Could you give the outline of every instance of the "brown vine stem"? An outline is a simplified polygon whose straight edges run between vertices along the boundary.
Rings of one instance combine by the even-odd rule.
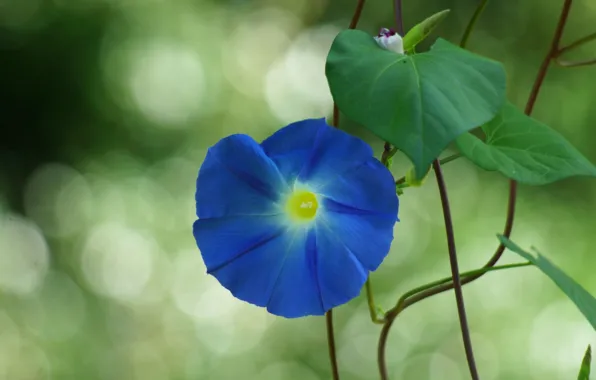
[[[455,239],[452,220],[446,185],[439,160],[433,160],[433,166],[439,190],[443,212],[445,228],[447,239],[449,258],[456,299],[458,313],[464,346],[466,356],[470,373],[473,380],[478,380],[479,378],[474,357],[465,308],[457,257]]]
[[[480,17],[488,4],[488,0],[481,0],[480,4],[477,7],[471,19],[466,28],[462,38],[460,42],[460,47],[465,48],[473,30]]]
[[[358,0],[357,4],[350,23],[348,29],[355,29],[357,26],[361,16],[361,14],[365,4],[365,0]],[[333,126],[338,128],[340,115],[339,110],[336,104],[334,102],[333,107]]]
[[[365,4],[365,0],[359,0],[356,7],[351,21],[349,25],[349,29],[354,29],[357,27],[363,8]]]
[[[408,298],[402,302],[398,302],[396,306],[388,311],[385,316],[385,324],[381,332],[378,349],[378,357],[379,369],[381,373],[381,379],[388,380],[387,373],[385,355],[385,349],[388,336],[391,327],[395,319],[402,311],[418,302],[435,295],[454,288],[454,283],[453,281],[420,292]],[[524,111],[526,115],[531,115],[537,98],[551,62],[559,51],[560,42],[573,0],[565,0],[561,12],[548,52],[544,58],[538,72],[533,85]],[[517,194],[517,182],[511,179],[509,189],[509,196],[506,221],[503,236],[510,237],[513,227]],[[485,265],[484,268],[489,268],[494,266],[499,260],[505,249],[504,245],[500,244],[493,255]],[[481,277],[486,272],[482,272],[477,275],[464,278],[461,282],[461,286],[471,282]]]
[[[396,28],[396,32],[402,37],[404,37],[404,30],[402,12],[402,0],[394,0],[394,9]]]
[[[333,379],[336,380],[340,380],[339,369],[336,354],[335,340],[334,338],[333,315],[333,311],[331,308],[326,314],[326,325],[328,345],[330,356],[331,364]]]
[[[566,24],[573,0],[565,0],[562,9],[558,23],[551,43],[550,48],[541,65],[530,94],[525,109],[526,115],[531,115],[541,87],[546,75],[551,62],[559,53],[560,41]]]
[[[331,309],[325,314],[326,322],[327,338],[330,361],[332,370],[333,380],[340,380],[339,369],[337,359],[333,323],[333,310]],[[366,0],[358,0],[353,16],[349,25],[349,29],[355,29],[359,21]],[[333,105],[333,115],[332,126],[338,129],[340,116],[339,110],[335,102]]]

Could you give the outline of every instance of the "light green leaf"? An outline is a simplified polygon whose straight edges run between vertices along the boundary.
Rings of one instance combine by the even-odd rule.
[[[497,235],[502,244],[510,250],[518,254],[532,263],[553,281],[577,307],[586,318],[596,331],[596,299],[580,285],[547,259],[537,252],[537,257],[525,251],[503,235]]]
[[[430,171],[431,167],[429,166],[425,174],[422,178],[416,176],[416,172],[414,167],[413,167],[409,170],[408,171],[405,176],[405,183],[410,187],[418,187],[422,186],[425,181],[430,173]]]
[[[495,118],[482,127],[486,136],[486,143],[469,133],[461,136],[455,141],[461,153],[481,168],[491,171],[499,171],[506,176],[519,182],[532,185],[542,185],[573,176],[596,176],[596,168],[575,148],[557,132],[549,127],[526,115],[508,101],[503,108]]]
[[[424,40],[438,25],[448,14],[451,10],[446,9],[434,14],[415,26],[407,32],[403,39],[403,44],[405,52],[412,52],[416,45]]]
[[[368,33],[356,30],[347,30],[340,33],[333,43],[326,62],[326,73],[331,92],[338,107],[347,117],[369,129],[379,137],[397,147],[408,156],[416,168],[416,176],[423,177],[427,168],[452,141],[461,134],[492,119],[501,108],[505,100],[505,71],[500,63],[468,52],[440,38],[428,52],[408,56],[382,49]]]
[[[589,380],[591,363],[591,346],[589,345],[587,349],[583,358],[580,370],[578,377],[578,380]]]

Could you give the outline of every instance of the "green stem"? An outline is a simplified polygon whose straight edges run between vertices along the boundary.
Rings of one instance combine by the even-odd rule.
[[[446,277],[441,279],[431,282],[415,288],[403,294],[400,298],[395,307],[386,312],[386,315],[396,314],[397,310],[403,311],[404,302],[409,298],[415,295],[435,287],[452,282],[452,277]],[[526,262],[490,267],[485,267],[461,273],[460,275],[463,280],[490,272],[527,266],[531,266],[532,262]],[[369,277],[366,283],[366,290],[370,315],[373,322],[379,324],[383,324],[386,320],[386,318],[378,316],[377,312],[378,308],[375,303]]]
[[[405,293],[400,298],[396,306],[388,311],[387,314],[399,313],[400,312],[405,301],[410,297],[431,288],[452,282],[452,277],[450,276],[415,288]],[[523,263],[518,263],[498,266],[490,267],[485,267],[461,273],[460,275],[462,279],[469,277],[472,277],[489,272],[508,269],[529,266],[534,265],[530,262],[525,262]]]
[[[440,164],[443,165],[462,157],[463,156],[459,153],[458,153],[451,155],[440,160]]]
[[[463,35],[460,43],[460,47],[465,48],[472,32],[476,24],[487,5],[489,0],[481,0],[467,26]]]
[[[367,300],[371,321],[376,324],[384,324],[384,319],[379,317],[377,313],[378,309],[374,301],[374,295],[372,290],[372,286],[370,280],[370,275],[365,284]]]
[[[384,319],[385,322],[382,329],[378,345],[378,364],[381,376],[381,380],[388,380],[385,350],[389,332],[393,323],[397,317],[407,306],[410,298],[442,285],[449,284],[452,282],[452,276],[450,276],[415,288],[403,294],[398,301],[395,307],[386,312]],[[470,278],[471,279],[476,278],[488,272],[496,271],[533,265],[530,261],[524,263],[520,263],[496,266],[485,267],[470,271],[464,272],[460,274],[462,280]]]
[[[381,161],[384,165],[386,167],[390,170],[392,156],[393,157],[395,155],[398,149],[390,144],[389,142],[385,142],[383,152],[381,156]]]
[[[384,320],[378,316],[377,311],[377,306],[375,305],[371,282],[370,279],[370,274],[365,284],[367,300],[370,316],[373,323],[380,324],[384,323]],[[390,169],[392,157],[397,153],[398,149],[387,142],[385,142],[383,152],[381,156],[381,163],[388,169]]]
[[[588,35],[575,41],[572,43],[562,48],[559,48],[557,52],[556,53],[555,57],[558,57],[565,53],[593,40],[596,40],[596,32],[593,33]]]
[[[570,68],[570,67],[574,67],[587,66],[596,64],[596,59],[592,59],[579,61],[567,61],[561,60],[557,58],[556,60],[555,58],[555,62],[558,66]]]

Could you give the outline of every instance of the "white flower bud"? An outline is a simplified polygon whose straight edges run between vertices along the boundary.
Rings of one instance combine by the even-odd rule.
[[[403,40],[401,36],[391,29],[382,28],[377,36],[374,38],[378,45],[383,48],[387,50],[392,51],[399,54],[404,54]]]

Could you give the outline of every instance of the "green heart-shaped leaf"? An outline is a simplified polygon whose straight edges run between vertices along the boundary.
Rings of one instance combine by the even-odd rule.
[[[553,281],[577,307],[586,318],[596,331],[596,299],[580,285],[539,253],[537,257],[525,251],[503,235],[497,235],[501,243],[510,250],[518,254],[532,263]]]
[[[368,33],[356,30],[347,30],[340,33],[334,40],[326,62],[326,74],[333,98],[340,110],[348,117],[397,147],[407,155],[415,166],[417,176],[422,177],[430,164],[459,135],[492,119],[501,108],[505,100],[505,71],[500,63],[468,52],[440,38],[428,52],[409,56],[382,49]]]
[[[499,171],[506,176],[519,182],[532,185],[544,185],[571,176],[596,176],[596,168],[575,148],[558,133],[549,127],[526,115],[508,101],[498,115],[488,123],[482,127],[486,136],[486,143],[469,133],[461,136],[455,141],[462,154],[483,169],[491,171]]]

